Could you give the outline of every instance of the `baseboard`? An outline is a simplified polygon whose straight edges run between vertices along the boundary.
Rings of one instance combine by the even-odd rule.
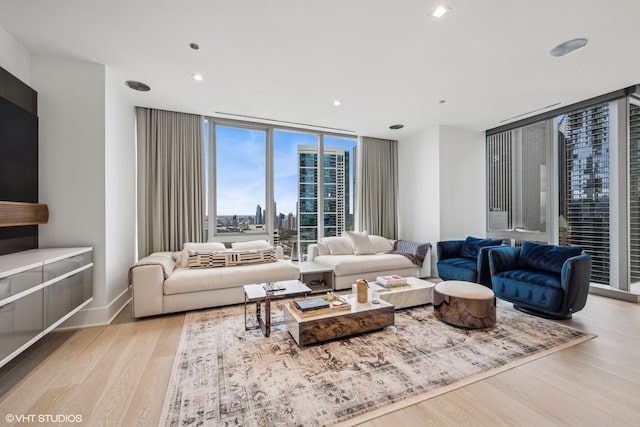
[[[113,320],[131,300],[131,291],[128,287],[107,306],[103,307],[94,307],[86,308],[80,311],[66,321],[56,329],[57,331],[82,328],[94,326],[102,326],[110,324]]]
[[[602,296],[625,301],[635,303],[637,304],[640,303],[640,294],[628,291],[618,289],[605,285],[590,283],[589,293],[596,295]]]

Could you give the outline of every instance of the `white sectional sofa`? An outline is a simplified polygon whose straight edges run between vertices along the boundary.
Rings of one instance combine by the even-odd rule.
[[[323,238],[316,244],[309,245],[307,249],[307,260],[333,267],[334,285],[335,290],[350,289],[352,284],[358,279],[373,281],[379,276],[396,274],[401,276],[422,278],[431,276],[431,254],[430,245],[427,245],[427,252],[422,266],[417,265],[407,257],[401,254],[388,253],[393,250],[395,241],[374,235],[369,235],[365,232],[347,232],[348,236]]]
[[[192,268],[188,267],[189,251],[222,255],[226,252],[256,252],[271,246],[266,241],[234,243],[229,251],[220,243],[186,243],[183,252],[159,252],[142,259],[130,268],[129,276],[133,297],[133,313],[136,318],[140,317],[212,307],[236,304],[244,302],[244,294],[242,286],[246,284],[299,279],[299,268],[289,261],[279,259],[275,262],[253,263],[249,264],[210,268]]]

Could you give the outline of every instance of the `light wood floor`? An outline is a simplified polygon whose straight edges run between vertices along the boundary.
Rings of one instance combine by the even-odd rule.
[[[640,425],[640,305],[590,295],[586,308],[564,323],[586,331],[598,334],[597,338],[459,389],[365,423],[363,427],[442,426],[458,425],[517,426],[605,426]],[[184,318],[183,313],[133,321],[128,306],[110,326],[84,329],[72,332],[52,332],[0,370],[0,425],[4,425],[7,415],[57,414],[82,416],[82,423],[63,425],[108,426],[156,426],[158,422]]]

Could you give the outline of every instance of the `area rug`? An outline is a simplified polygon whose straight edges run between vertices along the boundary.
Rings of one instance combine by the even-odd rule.
[[[264,337],[259,329],[245,331],[243,305],[192,312],[187,314],[162,414],[161,424],[172,426],[206,425],[219,426],[319,426],[360,422],[457,388],[594,337],[590,334],[547,320],[499,307],[496,327],[480,330],[468,330],[447,325],[434,318],[432,305],[395,311],[395,325],[376,332],[307,347],[298,347],[284,325],[274,327],[269,338]]]

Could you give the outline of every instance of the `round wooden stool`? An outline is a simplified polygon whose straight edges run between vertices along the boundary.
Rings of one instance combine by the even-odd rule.
[[[435,285],[434,290],[434,314],[438,319],[450,324],[466,328],[485,328],[494,326],[496,322],[496,301],[494,292],[485,286],[470,282],[460,281],[444,281]]]

